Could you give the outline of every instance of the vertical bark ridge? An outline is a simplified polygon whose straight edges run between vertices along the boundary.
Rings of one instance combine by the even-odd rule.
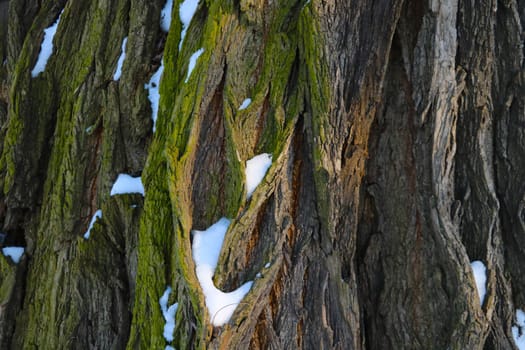
[[[0,253],[0,348],[99,348],[258,349],[309,348],[322,349],[510,349],[517,308],[525,308],[523,182],[524,143],[523,32],[525,6],[521,0],[478,2],[470,0],[293,0],[200,0],[182,43],[181,0],[174,1],[169,32],[160,29],[162,0],[58,0],[0,0],[0,231],[0,246],[24,245],[26,251],[18,265]],[[231,220],[214,277],[216,287],[230,292],[249,280],[255,282],[227,324],[215,328],[196,274],[192,253],[192,230],[204,230],[223,216]],[[263,152],[272,154],[272,166],[251,197],[246,196],[245,162]],[[54,44],[54,50],[44,72],[35,78],[30,74],[39,53],[44,30],[62,14]],[[114,181],[121,172],[141,177],[147,194],[108,195]],[[163,64],[156,131],[152,131],[152,111],[145,84]],[[173,342],[164,338],[165,315],[158,300],[171,287],[168,304],[178,303]],[[487,294],[481,303],[470,263],[479,259],[487,266]],[[121,79],[112,81],[123,39],[128,38]],[[97,209],[103,212],[86,241],[82,236]],[[190,56],[203,49],[194,67],[189,66]],[[9,3],[7,20],[2,14]]]

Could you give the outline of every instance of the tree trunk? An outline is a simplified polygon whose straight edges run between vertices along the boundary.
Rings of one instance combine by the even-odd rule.
[[[163,31],[165,0],[0,0],[0,101],[0,226],[4,247],[22,246],[26,249],[19,263],[0,253],[0,349],[161,349],[169,345],[183,349],[515,349],[516,310],[525,308],[525,110],[523,28],[525,1],[423,0],[200,0],[189,26],[184,11],[190,1],[174,0],[170,30]],[[231,219],[212,281],[219,290],[232,291],[250,280],[254,283],[241,302],[225,306],[236,310],[225,325],[216,326],[217,312],[210,312],[193,255],[193,237],[223,217]],[[246,161],[264,152],[272,155],[272,165],[251,197],[246,194]],[[42,74],[32,74],[44,37],[44,30],[60,19],[51,56]],[[141,177],[146,193],[109,194],[119,174]],[[486,296],[480,298],[471,262],[482,261],[486,269]],[[147,89],[154,74],[162,74],[157,119]],[[165,293],[168,306],[178,302],[174,331],[165,328],[166,314],[159,301]],[[127,41],[121,78],[114,78],[125,37]],[[99,209],[103,216],[90,225]]]

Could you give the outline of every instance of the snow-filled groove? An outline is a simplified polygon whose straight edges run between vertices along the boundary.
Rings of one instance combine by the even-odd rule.
[[[160,94],[159,90],[160,82],[164,69],[164,63],[162,59],[161,64],[155,73],[151,77],[149,82],[144,86],[148,91],[148,98],[151,104],[152,113],[151,117],[153,122],[153,132],[157,131],[156,130],[156,124],[158,113],[159,108]]]
[[[472,263],[471,261],[471,266],[475,280],[480,300],[480,304],[483,305],[484,300],[486,293],[486,282],[487,278],[486,273],[486,266],[480,261],[473,261]]]
[[[239,110],[246,110],[244,109],[248,108],[252,101],[250,98],[246,98],[248,99],[245,99],[242,103],[239,108]]]
[[[161,20],[160,24],[161,28],[164,32],[168,32],[170,28],[172,19],[173,0],[167,0],[161,12]]]
[[[179,14],[180,20],[182,24],[182,28],[180,40],[179,45],[179,51],[181,50],[184,39],[186,35],[187,30],[196,11],[198,4],[199,0],[184,0],[180,5],[179,10]]]
[[[44,72],[48,61],[52,54],[54,49],[53,40],[55,35],[62,15],[62,11],[56,21],[49,27],[44,30],[44,36],[43,40],[41,44],[41,49],[36,63],[32,71],[31,70],[31,75],[33,78],[37,77],[40,73]]]
[[[126,36],[123,40],[121,47],[121,54],[117,62],[117,65],[113,78],[114,81],[118,81],[120,79],[122,72],[122,68],[126,55],[127,38]]]
[[[122,194],[127,194],[138,193],[144,196],[145,193],[143,184],[142,183],[141,177],[133,177],[127,174],[119,174],[110,192],[110,196]]]
[[[167,342],[172,342],[174,338],[173,339],[173,334],[175,327],[175,315],[178,308],[178,303],[175,303],[168,307],[169,296],[172,291],[172,287],[168,286],[159,300],[159,304],[165,321],[165,325],[163,331],[163,335]]]
[[[10,257],[15,264],[19,263],[21,258],[25,251],[25,247],[5,247],[7,248],[2,248],[2,254],[7,257]]]
[[[84,234],[83,236],[86,240],[90,238],[91,231],[94,225],[97,220],[102,218],[102,210],[98,209],[94,214],[91,220],[87,230]]]
[[[237,289],[226,294],[214,286],[213,280],[213,276],[218,262],[219,256],[226,232],[230,224],[229,220],[225,218],[221,219],[204,231],[193,230],[193,236],[192,253],[196,268],[196,273],[203,292],[211,323],[215,326],[221,326],[227,323],[233,314],[236,308],[251,288],[253,281],[246,282]]]
[[[193,53],[189,60],[188,71],[185,83],[187,83],[196,65],[197,61],[204,51],[204,49],[202,48]]]
[[[513,337],[516,347],[520,350],[525,350],[525,313],[523,310],[519,309],[517,310],[516,311],[516,322],[515,326],[512,327],[512,331]]]
[[[266,174],[272,163],[272,156],[267,153],[263,153],[252,158],[246,162],[246,167],[245,171],[246,183],[247,198],[250,198],[254,191],[263,179]]]

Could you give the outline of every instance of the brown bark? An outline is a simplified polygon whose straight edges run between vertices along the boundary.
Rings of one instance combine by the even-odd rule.
[[[125,0],[9,1],[9,17],[1,16],[6,1],[0,1],[0,33],[8,22],[8,40],[0,39],[0,58],[7,57],[5,69],[0,69],[0,156],[0,229],[7,234],[6,245],[24,245],[27,251],[18,266],[0,254],[0,348],[145,348],[276,349],[515,349],[512,333],[517,308],[525,308],[525,217],[524,213],[525,127],[523,27],[525,3],[519,0],[477,2],[473,0],[338,0],[284,1],[245,0],[201,1],[179,52],[181,25],[178,20],[179,1],[175,1],[171,29],[167,35],[158,28],[163,1]],[[222,290],[231,291],[250,279],[255,282],[227,325],[213,328],[191,254],[192,230],[204,230],[224,215],[232,220],[213,281]],[[43,31],[64,8],[53,55],[44,74],[34,79],[29,75],[38,54]],[[271,153],[274,162],[251,198],[246,199],[244,172],[246,161],[259,153]],[[151,109],[144,86],[162,62],[165,66],[156,132],[151,133]],[[162,338],[164,321],[158,300],[168,285],[174,289],[168,303],[179,302],[173,343]],[[141,174],[147,193],[110,197],[109,190],[118,173]],[[481,304],[470,264],[478,259],[487,266],[487,294]],[[122,79],[113,82],[112,77],[123,37],[129,37]],[[89,241],[81,238],[95,210],[104,211]],[[200,47],[205,50],[188,80],[188,59]],[[247,96],[254,100],[243,112],[238,107]]]

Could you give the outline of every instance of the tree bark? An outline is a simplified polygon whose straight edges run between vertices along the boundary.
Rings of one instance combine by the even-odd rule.
[[[17,0],[0,2],[0,86],[0,231],[6,234],[3,246],[25,246],[25,252],[18,264],[0,253],[0,348],[4,349],[143,349],[172,347],[188,349],[515,349],[513,334],[517,310],[525,308],[525,196],[525,108],[523,32],[525,2],[518,0],[476,2],[472,0],[278,0],[201,0],[188,28],[179,20],[181,0],[174,1],[170,30],[165,34],[160,25],[164,0]],[[222,291],[231,291],[248,281],[255,282],[226,325],[214,327],[197,274],[192,252],[193,230],[205,230],[223,216],[230,219],[213,282]],[[272,166],[251,197],[246,196],[245,162],[262,152],[272,154]],[[32,78],[44,31],[60,17],[52,55],[43,73]],[[141,176],[146,194],[109,195],[113,184],[120,173]],[[178,303],[173,341],[163,337],[165,320],[159,301],[168,286],[172,288],[168,304]],[[160,101],[154,131],[147,84],[161,66]],[[480,301],[471,263],[481,260],[486,267],[486,296]],[[120,80],[113,79],[124,37],[128,43]],[[87,240],[83,237],[97,209],[102,211]],[[193,72],[188,63],[194,53],[203,48]],[[247,97],[253,102],[245,109],[238,108]]]

